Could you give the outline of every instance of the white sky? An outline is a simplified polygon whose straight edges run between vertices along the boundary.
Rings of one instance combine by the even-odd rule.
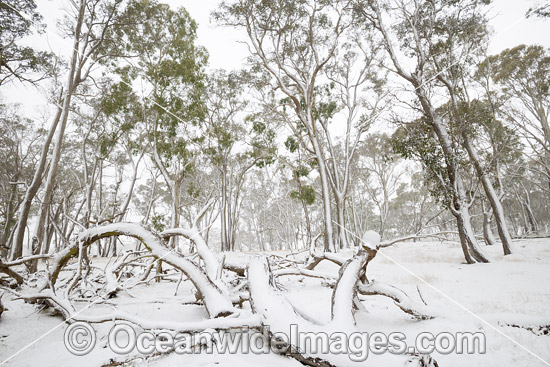
[[[523,43],[528,44],[540,44],[550,48],[550,20],[526,19],[525,15],[528,9],[539,2],[531,0],[494,0],[490,14],[492,19],[491,24],[495,32],[489,48],[491,54],[497,53],[507,48],[513,47]],[[209,14],[221,2],[217,0],[171,0],[166,2],[174,6],[184,6],[199,25],[198,39],[200,43],[206,47],[210,54],[210,67],[231,69],[240,67],[247,54],[247,50],[245,46],[236,42],[247,38],[245,33],[225,28],[221,28],[209,24]]]
[[[163,0],[175,7],[184,6],[190,14],[198,23],[198,42],[207,48],[210,56],[209,60],[210,68],[238,69],[244,65],[247,54],[247,47],[238,41],[246,41],[246,35],[243,31],[217,27],[210,23],[210,14],[221,0]],[[535,0],[494,0],[490,13],[491,17],[491,25],[495,30],[489,48],[491,54],[523,43],[528,44],[540,44],[550,48],[550,20],[526,19],[525,14],[528,8],[538,2]],[[62,55],[68,55],[71,49],[71,41],[61,39],[56,28],[56,23],[68,5],[67,0],[36,0],[39,10],[44,15],[47,25],[47,30],[44,35],[31,37],[27,42]],[[34,87],[17,83],[2,88],[0,95],[6,102],[19,103],[25,105],[25,114],[31,117],[41,116],[39,111],[45,104],[44,93],[37,91]]]

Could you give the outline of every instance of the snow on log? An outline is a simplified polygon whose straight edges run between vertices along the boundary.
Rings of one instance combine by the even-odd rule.
[[[221,317],[196,321],[189,321],[185,322],[166,320],[152,320],[134,315],[126,312],[116,310],[108,314],[96,316],[97,315],[76,315],[70,319],[76,321],[81,321],[91,323],[102,323],[114,321],[125,321],[130,322],[144,329],[153,330],[169,330],[188,333],[201,332],[208,329],[223,330],[246,328],[255,328],[259,329],[261,325],[260,318],[256,315],[251,315],[235,317]]]
[[[353,303],[357,293],[357,284],[362,276],[362,274],[365,270],[365,266],[367,261],[368,255],[365,251],[360,251],[355,257],[349,260],[340,268],[338,280],[332,294],[332,307],[331,312],[332,322],[340,326],[344,325],[351,326],[355,324],[355,321],[353,315]]]
[[[329,273],[322,272],[305,269],[297,268],[287,268],[283,269],[279,269],[272,272],[275,277],[292,275],[309,277],[316,278],[320,278],[328,281],[332,281],[337,280],[335,276]]]
[[[248,269],[248,278],[252,310],[259,316],[263,325],[269,327],[269,337],[276,342],[280,353],[291,357],[305,365],[321,367],[338,366],[394,366],[415,365],[419,358],[409,355],[396,355],[388,353],[381,355],[369,354],[367,360],[353,360],[348,353],[337,353],[323,352],[322,347],[312,351],[312,343],[301,343],[306,339],[302,336],[329,337],[340,336],[344,334],[348,336],[358,331],[353,324],[338,324],[338,318],[326,325],[321,325],[305,318],[290,304],[282,293],[271,286],[273,278],[266,257],[254,259],[250,263]],[[348,295],[349,290],[343,291],[353,283],[353,278],[358,279],[357,270],[363,262],[364,254],[348,263],[347,270],[343,272],[344,279],[337,292],[337,297]],[[280,337],[281,333],[291,337],[283,341]],[[296,340],[292,335],[292,329],[297,331]],[[351,304],[347,301],[347,305],[351,308]],[[431,363],[425,366],[433,366]]]
[[[226,257],[224,262],[223,264],[223,268],[231,271],[235,273],[240,276],[245,276],[246,270],[248,266],[248,262],[240,259],[238,259]]]
[[[216,279],[216,275],[218,270],[219,265],[219,261],[212,251],[211,251],[203,237],[201,236],[200,232],[197,227],[193,226],[192,228],[188,229],[178,228],[174,228],[166,230],[160,233],[160,236],[166,239],[172,236],[180,235],[188,239],[194,243],[196,248],[197,252],[204,262],[205,264],[206,272],[212,280]]]
[[[141,225],[134,223],[114,223],[107,225],[91,228],[80,233],[76,241],[72,242],[70,246],[57,253],[54,257],[54,262],[50,272],[51,284],[54,285],[61,269],[67,262],[71,258],[77,255],[79,251],[79,244],[85,248],[100,239],[113,236],[128,236],[139,239],[150,252],[157,258],[169,264],[175,268],[183,272],[191,281],[195,286],[204,302],[206,309],[211,317],[220,317],[240,312],[233,307],[229,296],[213,283],[204,271],[195,264],[174,251],[169,249],[163,239],[158,235],[150,231]]]
[[[134,324],[144,329],[157,330],[169,330],[181,332],[200,332],[206,329],[227,330],[239,328],[260,328],[261,324],[259,316],[251,314],[242,314],[237,317],[222,317],[197,321],[189,321],[185,322],[166,320],[152,320],[119,310],[114,310],[108,314],[98,315],[87,315],[82,313],[83,310],[77,311],[68,300],[61,298],[49,290],[33,294],[22,294],[13,290],[7,290],[17,297],[29,301],[42,301],[60,313],[68,323],[80,321],[91,323],[102,323],[118,321],[126,321]]]
[[[363,295],[379,295],[391,298],[401,310],[417,319],[421,319],[422,320],[435,318],[437,315],[433,310],[429,310],[424,304],[413,301],[405,292],[391,285],[376,281],[373,281],[367,284],[360,284],[358,288],[358,292]]]
[[[252,260],[249,265],[248,270],[248,278],[250,294],[250,301],[253,311],[260,316],[262,324],[269,327],[270,337],[274,337],[279,333],[288,335],[292,325],[296,325],[300,332],[312,331],[315,332],[322,332],[323,328],[319,325],[313,323],[301,317],[280,292],[274,289],[271,285],[273,280],[266,257]],[[290,356],[307,365],[331,366],[335,365],[324,358],[329,356],[324,356],[314,355],[305,350],[301,350],[299,345],[292,344],[292,341],[288,341],[286,347],[281,349],[281,353]]]
[[[4,273],[16,280],[17,285],[23,284],[24,280],[23,276],[22,276],[14,270],[9,268],[16,266],[24,264],[31,261],[35,261],[41,259],[48,259],[52,257],[52,255],[44,254],[40,254],[21,258],[13,261],[5,262],[0,258],[0,273]]]
[[[361,240],[362,247],[366,247],[372,250],[376,250],[379,247],[381,238],[379,234],[375,231],[369,230],[364,233]]]
[[[6,274],[15,280],[18,285],[22,284],[24,280],[22,276],[10,268],[8,264],[3,263],[1,259],[0,260],[0,273],[2,273]]]
[[[105,269],[105,280],[106,282],[104,287],[106,292],[109,297],[115,295],[120,289],[120,285],[118,281],[117,272],[119,268],[126,260],[132,253],[127,253],[124,257],[120,257],[114,262],[107,265]]]
[[[332,262],[338,266],[342,266],[349,258],[344,257],[336,254],[327,252],[321,255],[317,255],[313,253],[311,255],[306,263],[304,267],[305,269],[312,270],[324,260]]]

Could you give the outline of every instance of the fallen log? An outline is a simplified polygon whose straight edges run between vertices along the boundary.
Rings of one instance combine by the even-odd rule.
[[[208,276],[203,269],[168,247],[166,242],[157,234],[151,231],[140,224],[130,223],[115,223],[89,229],[79,234],[78,238],[67,247],[55,255],[50,272],[50,284],[54,286],[62,268],[72,258],[77,256],[80,248],[84,249],[100,239],[115,236],[127,236],[139,239],[155,258],[167,263],[185,274],[195,286],[208,312],[211,317],[220,317],[240,312],[233,306],[229,295],[220,289]]]

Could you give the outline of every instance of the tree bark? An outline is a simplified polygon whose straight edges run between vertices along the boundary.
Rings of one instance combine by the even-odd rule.
[[[319,174],[321,183],[322,195],[323,209],[324,239],[324,251],[335,251],[334,240],[334,236],[331,208],[331,196],[326,168],[326,162],[322,151],[321,150],[317,137],[313,136],[311,138],[315,153],[315,157],[318,163]]]
[[[481,182],[488,200],[489,200],[493,213],[503,248],[504,254],[507,255],[513,253],[514,247],[508,228],[503,207],[489,177],[481,165],[479,156],[478,156],[477,152],[473,146],[469,137],[465,131],[463,134],[463,145],[467,152],[473,164],[477,174]]]
[[[57,111],[43,145],[41,152],[40,159],[35,170],[32,182],[27,189],[18,214],[18,220],[15,229],[15,236],[13,240],[10,255],[10,259],[13,260],[22,256],[23,243],[27,224],[32,202],[42,183],[42,177],[45,169],[50,145],[58,125],[62,112],[62,108],[58,106]]]
[[[483,233],[484,239],[487,245],[491,245],[491,246],[496,244],[496,241],[493,235],[491,227],[491,211],[489,210],[485,210],[485,207],[482,201],[483,221]]]
[[[421,103],[424,113],[437,137],[443,152],[451,191],[453,197],[450,209],[452,214],[455,216],[460,240],[466,261],[469,263],[481,262],[485,263],[489,262],[488,256],[483,252],[479,246],[472,227],[466,196],[463,179],[457,166],[455,153],[453,151],[452,142],[439,115],[438,116],[423,90],[421,85],[417,80],[412,80],[415,87],[416,93]]]
[[[39,218],[35,228],[32,240],[33,244],[33,254],[38,254],[44,239],[46,217],[48,214],[50,205],[53,195],[57,170],[61,156],[63,141],[68,119],[72,94],[74,90],[80,81],[76,76],[80,74],[77,70],[77,62],[79,57],[80,47],[80,39],[86,7],[86,1],[81,0],[77,19],[75,29],[70,67],[63,100],[62,110],[59,127],[56,136],[44,191],[44,195],[39,212]]]

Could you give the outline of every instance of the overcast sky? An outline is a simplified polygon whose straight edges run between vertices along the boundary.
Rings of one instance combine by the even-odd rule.
[[[538,19],[526,19],[525,14],[531,6],[541,2],[529,0],[493,0],[490,13],[491,18],[491,25],[494,29],[494,34],[489,49],[490,53],[497,53],[502,50],[524,43],[529,44],[540,44],[550,48],[550,21],[545,21]],[[218,0],[171,0],[166,2],[174,6],[184,6],[199,25],[199,31],[198,36],[199,42],[207,48],[210,54],[210,65],[215,68],[239,68],[247,53],[246,46],[237,44],[239,40],[243,41],[247,35],[243,32],[239,32],[224,28],[221,29],[209,23],[209,14],[221,2]]]
[[[494,0],[490,10],[491,22],[494,32],[489,48],[490,53],[494,54],[506,48],[513,47],[520,44],[540,44],[550,48],[550,20],[526,19],[525,14],[529,7],[539,2],[532,0]],[[198,42],[207,48],[210,56],[209,60],[210,68],[238,69],[243,66],[247,53],[246,46],[238,42],[246,40],[246,34],[242,31],[217,27],[209,22],[211,11],[215,9],[220,0],[170,0],[165,2],[175,7],[184,6],[190,14],[198,23]],[[68,6],[67,0],[37,0],[39,11],[44,15],[47,26],[46,34],[34,37],[28,42],[62,55],[68,55],[71,48],[71,41],[59,39],[56,22],[63,13],[63,9]],[[26,114],[30,116],[37,116],[36,109],[45,103],[44,98],[31,86],[15,83],[2,89],[1,94],[6,102],[22,103],[26,108]]]

